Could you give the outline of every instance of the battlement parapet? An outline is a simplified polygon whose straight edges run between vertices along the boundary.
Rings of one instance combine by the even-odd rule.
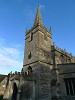
[[[56,46],[55,43],[52,45],[52,50],[55,50],[71,58],[75,60],[75,57],[71,54],[73,53],[69,53],[65,50],[67,49],[62,49]]]
[[[35,80],[35,78],[32,71],[31,73],[28,72],[23,72],[22,75],[26,81],[27,80],[31,81]]]
[[[12,77],[16,75],[21,75],[21,72],[19,72],[15,71],[14,73],[11,72],[7,75],[11,77]]]
[[[45,25],[41,26],[38,24],[34,26],[30,29],[28,30],[26,27],[26,35],[36,27],[39,26],[41,27],[49,33],[52,34],[50,31],[51,30],[49,30],[44,26]]]

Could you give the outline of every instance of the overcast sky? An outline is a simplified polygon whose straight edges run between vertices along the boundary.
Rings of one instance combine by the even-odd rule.
[[[51,25],[52,29],[52,33],[53,41],[59,47],[63,49],[67,49],[65,50],[70,53],[71,52],[74,56],[75,54],[75,0],[0,0],[0,74],[7,74],[12,70],[13,72],[17,70],[18,71],[20,71],[23,66],[23,56],[24,52],[25,36],[26,26],[29,30],[33,25],[36,13],[38,2],[40,5],[41,13],[44,25],[49,29]]]

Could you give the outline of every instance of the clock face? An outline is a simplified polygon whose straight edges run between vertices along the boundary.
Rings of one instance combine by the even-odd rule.
[[[32,56],[31,52],[29,52],[28,57],[28,59],[31,59]]]

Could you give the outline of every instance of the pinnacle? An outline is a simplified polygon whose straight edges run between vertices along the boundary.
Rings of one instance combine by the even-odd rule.
[[[43,26],[42,17],[41,16],[40,9],[40,5],[38,3],[38,6],[35,19],[34,24],[34,26],[38,24]]]

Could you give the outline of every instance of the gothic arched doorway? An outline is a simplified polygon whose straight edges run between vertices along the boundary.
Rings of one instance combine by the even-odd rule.
[[[12,100],[16,100],[17,99],[17,95],[18,89],[16,83],[14,81],[13,85],[13,89]]]

